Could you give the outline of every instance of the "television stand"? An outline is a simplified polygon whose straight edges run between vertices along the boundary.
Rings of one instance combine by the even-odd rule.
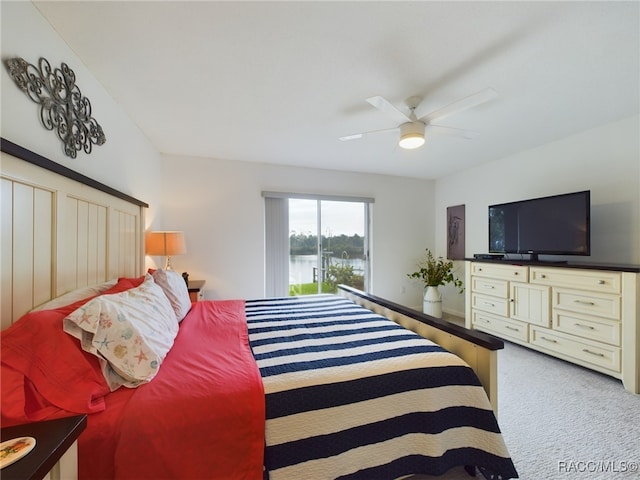
[[[626,390],[640,395],[640,327],[636,321],[640,316],[640,265],[566,264],[556,265],[539,261],[498,261],[469,259],[465,265],[465,327],[481,330],[521,345],[580,365],[622,380]]]
[[[539,254],[534,253],[530,253],[532,254],[529,254],[529,262],[531,263],[552,264],[564,264],[569,263],[565,260],[566,261],[558,260],[540,260],[539,258]]]
[[[465,258],[466,261],[505,263],[516,265],[528,265],[551,266],[557,266],[570,265],[567,260],[551,260],[539,259],[538,257],[526,259],[510,258],[501,254],[474,254],[473,258]]]
[[[539,255],[540,254],[534,253],[527,253],[529,256],[528,262],[527,260],[523,260],[523,262],[526,262],[532,264],[536,264],[549,265],[558,264],[560,265],[569,263],[565,260],[540,260]]]
[[[545,266],[551,266],[558,265],[556,266],[568,265],[568,261],[564,260],[549,260],[531,259],[526,259],[522,260],[505,258],[504,261],[509,262],[513,264],[534,265]]]

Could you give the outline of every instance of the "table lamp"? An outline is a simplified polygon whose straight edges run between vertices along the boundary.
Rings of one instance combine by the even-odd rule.
[[[172,270],[171,261],[171,256],[175,255],[186,254],[186,248],[183,231],[152,231],[151,232],[147,232],[145,240],[145,251],[147,255],[151,255],[166,256],[166,261],[165,270]]]

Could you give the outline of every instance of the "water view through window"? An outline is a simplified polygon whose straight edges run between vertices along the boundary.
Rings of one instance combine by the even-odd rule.
[[[335,292],[337,284],[345,284],[365,290],[368,273],[367,256],[368,251],[366,230],[367,218],[366,203],[356,202],[298,199],[289,199],[289,295],[313,294],[323,292]]]

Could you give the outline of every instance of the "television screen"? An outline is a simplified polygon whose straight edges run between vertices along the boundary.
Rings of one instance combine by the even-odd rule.
[[[489,206],[489,253],[509,253],[532,254],[532,260],[539,254],[566,255],[590,255],[590,190],[572,193]]]

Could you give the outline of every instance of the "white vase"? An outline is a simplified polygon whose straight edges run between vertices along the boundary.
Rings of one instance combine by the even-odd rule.
[[[441,295],[437,286],[428,286],[426,288],[423,300],[423,313],[424,313],[437,318],[442,318],[442,299]]]

